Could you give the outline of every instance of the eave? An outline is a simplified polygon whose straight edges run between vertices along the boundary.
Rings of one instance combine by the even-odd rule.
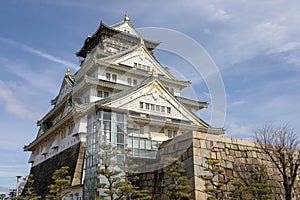
[[[150,76],[151,74],[152,73],[141,69],[136,69],[130,66],[125,65],[121,64],[117,64],[109,63],[103,61],[95,60],[95,64],[97,64],[101,66],[103,65],[111,69],[118,70],[124,72],[126,72],[126,74],[130,74],[144,77],[146,78]],[[167,78],[162,75],[159,75],[159,80],[163,83],[167,83],[178,86],[181,90],[182,89],[190,86],[191,82],[189,81],[175,80]]]
[[[74,93],[77,93],[81,91],[86,88],[86,84],[90,85],[99,86],[106,88],[112,88],[116,91],[120,91],[125,90],[130,88],[131,86],[126,85],[112,82],[104,80],[92,78],[87,76],[85,76],[73,90]]]
[[[71,97],[70,96],[72,92],[71,90],[69,93],[65,95],[63,99],[56,105],[41,119],[37,121],[37,125],[39,126],[45,121],[56,113],[60,111],[61,111],[61,108],[62,110],[65,104],[67,99]]]
[[[38,137],[28,145],[25,145],[23,149],[25,151],[32,151],[36,145],[45,141],[51,137],[55,132],[58,128],[64,124],[65,124],[69,121],[70,123],[73,119],[73,111],[72,111],[69,113],[62,119],[54,125],[50,127],[47,131]]]
[[[118,34],[120,34],[120,36],[129,41],[134,41],[137,45],[140,41],[140,38],[137,37],[133,35],[115,29],[109,26],[108,26],[101,21],[100,24],[99,28],[96,31],[92,36],[89,36],[85,39],[84,44],[79,51],[75,53],[77,56],[85,58],[87,54],[88,53],[100,43],[101,37],[102,34],[106,34],[110,36],[114,36]],[[145,46],[150,50],[152,50],[160,44],[160,42],[158,41],[153,41],[145,39],[144,40]]]
[[[175,98],[183,104],[187,105],[187,106],[196,109],[194,110],[199,110],[203,108],[207,108],[208,107],[208,103],[206,102],[202,102],[190,99],[184,98],[185,97],[175,96]]]

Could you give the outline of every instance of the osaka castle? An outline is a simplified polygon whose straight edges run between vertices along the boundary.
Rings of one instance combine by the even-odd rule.
[[[38,131],[36,138],[28,144],[24,146],[24,150],[32,152],[28,162],[32,165],[29,173],[33,175],[35,191],[44,198],[48,192],[48,187],[53,181],[51,177],[54,171],[63,166],[68,166],[71,179],[70,192],[61,199],[94,199],[101,194],[101,190],[97,188],[97,184],[101,183],[104,178],[95,172],[102,166],[101,160],[96,158],[100,151],[100,144],[108,143],[120,150],[129,149],[129,156],[141,163],[154,163],[161,158],[161,150],[164,145],[194,132],[202,132],[216,135],[224,133],[223,129],[213,128],[196,114],[198,110],[208,107],[207,103],[186,98],[181,96],[181,90],[190,86],[191,82],[187,80],[180,80],[170,73],[170,69],[159,62],[153,53],[160,42],[143,38],[133,27],[127,13],[123,21],[110,26],[101,22],[96,32],[86,38],[83,45],[76,54],[82,60],[78,70],[73,75],[68,69],[63,76],[61,86],[57,96],[51,100],[52,109],[37,121]]]

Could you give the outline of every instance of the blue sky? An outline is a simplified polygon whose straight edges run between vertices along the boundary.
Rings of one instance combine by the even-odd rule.
[[[249,138],[255,129],[260,127],[266,123],[287,123],[296,130],[300,130],[299,118],[300,114],[300,49],[300,4],[295,0],[288,3],[282,0],[266,1],[255,0],[251,1],[207,1],[209,0],[184,2],[173,0],[139,2],[141,1],[99,1],[93,0],[84,2],[77,0],[68,1],[60,0],[32,0],[24,1],[11,0],[1,2],[0,15],[0,129],[1,136],[0,145],[0,193],[16,185],[16,175],[26,176],[30,167],[27,163],[29,154],[22,151],[23,146],[29,143],[35,138],[37,130],[35,122],[51,109],[50,102],[57,94],[65,72],[69,68],[74,72],[79,62],[74,53],[81,47],[87,35],[94,33],[102,19],[108,25],[124,20],[124,13],[128,12],[132,23],[136,28],[147,27],[160,27],[172,29],[183,33],[192,38],[204,47],[218,67],[223,79],[227,98],[225,127],[227,136],[245,138]],[[180,73],[184,73],[185,61],[159,50],[156,55],[162,63],[175,68]],[[196,85],[192,87],[201,101],[210,101],[208,92],[204,83],[200,77],[190,77]],[[203,118],[209,118],[209,109],[202,114]]]

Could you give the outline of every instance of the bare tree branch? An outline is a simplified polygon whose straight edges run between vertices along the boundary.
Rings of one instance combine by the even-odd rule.
[[[298,134],[292,129],[287,125],[277,127],[273,127],[270,125],[265,125],[263,128],[259,129],[255,132],[255,139],[265,153],[270,159],[270,160],[278,170],[280,172],[283,182],[285,193],[286,200],[292,200],[292,194],[296,179],[300,163],[299,154],[300,139]]]

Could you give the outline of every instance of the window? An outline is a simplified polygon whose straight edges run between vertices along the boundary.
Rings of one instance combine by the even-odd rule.
[[[105,111],[103,113],[103,119],[106,120],[111,120],[111,112]]]
[[[168,130],[168,134],[167,132],[168,136],[168,138],[173,138],[177,136],[177,131],[175,130]]]
[[[137,66],[137,63],[134,63],[134,67],[137,68],[138,64]]]
[[[105,92],[104,90],[104,98],[108,97],[109,96],[109,92]]]
[[[117,122],[122,122],[123,124],[124,120],[124,114],[122,113],[116,113],[116,116]]]
[[[155,105],[153,104],[151,104],[151,110],[155,111],[153,110],[155,110]]]
[[[111,75],[110,73],[106,73],[106,80],[109,81],[110,81]]]
[[[167,113],[170,114],[171,112],[171,108],[169,107],[167,107]]]
[[[156,111],[160,111],[160,106],[158,105],[156,105]]]
[[[137,85],[137,79],[133,79],[133,84],[134,86]]]
[[[97,96],[101,98],[105,98],[109,96],[109,92],[103,91],[99,91],[101,90],[97,91]]]
[[[102,91],[98,91],[97,94],[98,97],[102,98],[103,96],[103,92]]]
[[[128,85],[132,85],[132,79],[131,78],[127,78],[127,81]]]
[[[147,111],[148,110],[149,110],[150,103],[149,105],[149,103],[145,103]]]
[[[141,109],[151,110],[154,111],[159,112],[166,113],[170,114],[171,112],[171,107],[161,106],[162,105],[152,104],[143,102],[139,102],[141,103],[139,104]]]
[[[112,74],[112,80],[113,82],[117,82],[117,75],[116,74]]]

